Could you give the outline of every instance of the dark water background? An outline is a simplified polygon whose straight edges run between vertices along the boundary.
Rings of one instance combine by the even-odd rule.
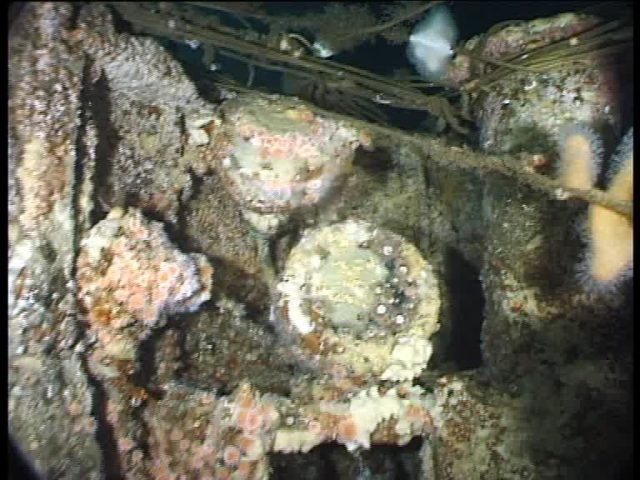
[[[584,12],[601,16],[605,20],[618,19],[632,10],[632,2],[620,1],[603,2],[589,1],[464,1],[454,2],[444,2],[450,10],[458,28],[459,42],[465,41],[476,35],[484,33],[493,26],[499,23],[512,20],[529,20],[551,16],[565,12]],[[379,36],[370,41],[365,42],[350,50],[340,52],[328,59],[373,72],[383,76],[391,76],[395,70],[403,70],[409,74],[418,75],[406,58],[406,44],[390,44]],[[184,43],[177,43],[167,39],[159,38],[160,42],[181,62],[205,99],[216,97],[212,92],[215,88],[211,73],[201,61],[203,52],[202,48],[193,49]],[[379,105],[391,125],[408,130],[424,130],[428,116],[423,112],[389,108]],[[308,14],[315,11],[321,12],[328,2],[267,2],[265,9],[271,15],[283,15]],[[255,68],[252,86],[270,93],[289,93],[283,89],[283,74],[274,70]],[[241,85],[245,85],[249,75],[249,69],[245,63],[218,54],[215,60],[223,74],[231,77]],[[633,108],[632,67],[620,75],[626,100],[622,106],[622,123],[624,130],[632,124]],[[242,29],[246,27],[232,15],[214,11],[227,26]],[[257,20],[247,17],[247,21],[260,33],[267,33],[266,27]],[[370,2],[369,7],[376,13],[383,13],[383,6],[393,2]],[[308,39],[314,41],[311,32],[296,31]],[[443,91],[439,87],[425,92],[436,94]],[[204,8],[199,11],[204,15],[211,15],[212,11]],[[449,91],[448,96],[455,97],[457,93]]]

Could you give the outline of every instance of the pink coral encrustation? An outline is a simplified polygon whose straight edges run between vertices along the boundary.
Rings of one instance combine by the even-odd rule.
[[[131,209],[125,214],[121,209],[114,209],[107,218],[97,224],[82,242],[77,264],[79,296],[87,314],[88,321],[92,328],[119,328],[136,323],[146,327],[156,326],[164,313],[168,314],[193,311],[210,296],[213,269],[202,254],[183,254],[170,243],[161,223],[147,220],[139,210]]]

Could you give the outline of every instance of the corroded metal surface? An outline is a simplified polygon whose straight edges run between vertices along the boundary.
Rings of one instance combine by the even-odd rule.
[[[42,3],[26,5],[11,30],[9,128],[9,430],[39,470],[54,478],[208,478],[267,479],[271,453],[283,452],[273,464],[287,463],[300,478],[312,478],[323,444],[337,443],[356,453],[351,465],[340,455],[325,455],[341,478],[369,478],[374,464],[379,475],[447,479],[496,478],[600,478],[624,464],[629,454],[631,345],[628,291],[591,295],[572,276],[584,246],[579,234],[568,235],[566,226],[580,217],[581,209],[480,169],[465,172],[425,158],[425,150],[312,110],[293,98],[241,95],[216,105],[203,101],[181,67],[154,39],[117,32],[108,7]],[[466,373],[447,352],[449,343],[471,326],[454,303],[468,303],[484,321],[481,334],[483,361]],[[524,107],[507,121],[481,114],[496,105],[479,102],[481,130],[506,150],[513,140],[506,134],[530,108],[537,109],[544,91],[533,87],[517,94]],[[382,465],[360,451],[382,444],[400,448],[380,458],[411,456],[410,467]],[[463,256],[483,298],[459,296],[469,281],[449,256]],[[604,94],[575,115],[600,114],[612,99]],[[523,31],[515,28],[493,38],[516,44]],[[422,472],[417,467],[416,438],[422,439]],[[438,146],[454,158],[468,150]],[[547,32],[548,22],[537,22],[535,32]],[[587,96],[599,94],[600,76]],[[614,125],[613,108],[604,118]]]

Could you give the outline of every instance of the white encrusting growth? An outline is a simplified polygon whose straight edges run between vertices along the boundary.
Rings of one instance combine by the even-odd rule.
[[[431,355],[430,337],[438,330],[438,315],[440,303],[438,282],[432,268],[415,247],[396,234],[355,219],[308,231],[297,246],[292,249],[280,282],[276,286],[277,296],[272,318],[274,322],[285,326],[287,331],[300,339],[300,354],[317,368],[331,370],[332,366],[347,367],[355,374],[376,377],[392,381],[402,381],[414,378],[425,368]]]

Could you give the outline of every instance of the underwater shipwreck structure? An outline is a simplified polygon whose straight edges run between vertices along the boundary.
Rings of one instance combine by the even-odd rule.
[[[628,115],[632,29],[628,16],[607,20],[588,12],[569,12],[542,19],[503,23],[454,47],[437,80],[408,75],[382,76],[333,60],[335,55],[378,37],[399,45],[416,38],[411,26],[441,2],[395,2],[383,7],[331,4],[306,15],[277,14],[262,2],[184,2],[91,4],[43,3],[22,5],[12,22],[9,39],[9,214],[8,397],[10,437],[45,479],[174,479],[359,478],[473,479],[622,478],[632,462],[633,133]],[[398,128],[391,117],[407,110],[433,119],[431,132]],[[283,75],[282,92],[255,85],[264,69]],[[202,49],[198,76],[176,48]],[[220,69],[219,57],[240,62],[243,78]]]

